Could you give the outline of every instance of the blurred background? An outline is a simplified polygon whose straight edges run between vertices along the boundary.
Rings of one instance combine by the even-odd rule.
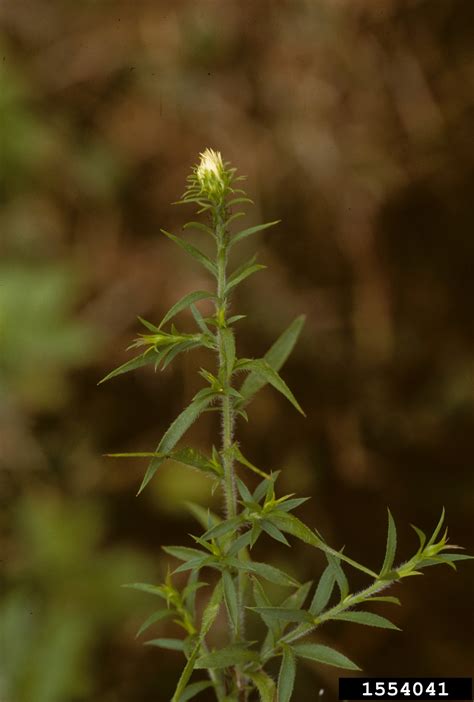
[[[256,205],[248,212],[247,225],[277,219],[283,223],[243,246],[236,260],[257,248],[268,270],[248,280],[236,293],[232,311],[250,316],[239,324],[241,355],[261,355],[297,314],[307,313],[305,333],[283,374],[308,414],[305,421],[272,390],[261,391],[250,409],[250,422],[237,428],[247,457],[264,468],[281,469],[280,490],[313,496],[298,512],[334,545],[373,568],[380,567],[384,554],[387,504],[399,524],[400,558],[412,556],[417,542],[409,523],[432,529],[444,504],[452,541],[472,549],[474,397],[473,228],[474,3],[470,0],[260,0],[253,2],[170,0],[17,0],[0,6],[0,702],[163,702],[169,698],[182,665],[182,654],[144,647],[134,634],[155,603],[145,594],[121,588],[123,582],[161,580],[168,562],[159,545],[186,542],[196,526],[183,504],[190,499],[220,509],[221,500],[200,477],[167,463],[139,499],[135,497],[146,463],[103,458],[105,452],[151,450],[199,385],[195,372],[208,356],[188,355],[162,373],[141,369],[97,388],[97,380],[128,358],[125,349],[138,331],[137,314],[156,322],[180,295],[208,284],[200,269],[158,232],[160,227],[177,232],[192,213],[169,204],[181,194],[189,169],[205,146],[218,149],[249,179],[246,186]],[[320,640],[345,652],[371,675],[473,675],[473,569],[466,563],[457,574],[442,566],[397,587],[405,606],[395,612],[380,606],[376,611],[393,616],[403,633],[340,624],[321,629]],[[302,580],[317,579],[324,564],[318,554],[296,543],[291,552],[271,541],[264,554]],[[302,663],[295,699],[309,702],[321,687],[327,700],[336,699],[339,670]],[[196,445],[206,447],[217,439],[214,418],[206,416],[189,432]],[[176,629],[166,623],[159,635],[172,636]],[[187,330],[191,322],[185,313],[178,322]],[[365,582],[351,573],[354,588]]]

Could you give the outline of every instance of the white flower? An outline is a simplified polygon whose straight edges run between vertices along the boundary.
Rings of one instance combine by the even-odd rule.
[[[200,162],[196,170],[196,176],[203,189],[210,191],[220,190],[224,185],[224,177],[225,170],[221,154],[209,148],[200,154],[201,158]]]

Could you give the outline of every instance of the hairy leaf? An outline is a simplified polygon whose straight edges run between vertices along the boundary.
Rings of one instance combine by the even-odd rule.
[[[386,550],[385,557],[380,574],[382,576],[391,571],[395,557],[397,542],[397,535],[396,526],[390,510],[388,510],[388,526]]]
[[[266,619],[279,622],[280,621],[303,623],[310,623],[313,621],[313,617],[305,611],[300,609],[293,609],[281,607],[251,607],[250,609],[254,611]]]
[[[300,657],[317,662],[349,670],[361,670],[358,666],[341,653],[327,646],[318,644],[308,643],[306,644],[298,644],[293,646],[293,650],[297,657]]]
[[[224,571],[222,576],[224,593],[224,598],[231,623],[234,631],[237,631],[239,623],[239,608],[238,597],[234,579],[229,571]]]
[[[183,296],[179,301],[174,304],[166,314],[160,323],[158,330],[159,330],[169,321],[180,312],[199,300],[215,298],[215,294],[205,291],[194,291]]]
[[[365,625],[380,628],[399,630],[399,628],[387,619],[374,613],[362,611],[349,611],[338,614],[331,618]]]
[[[171,650],[182,651],[184,650],[184,644],[183,640],[179,639],[171,638],[158,638],[145,642],[144,645],[148,645]]]
[[[209,394],[197,399],[195,398],[191,403],[173,422],[163,436],[156,450],[157,454],[167,454],[172,450],[183,435],[211,402],[213,395]],[[139,490],[137,494],[140,494],[152,478],[165,459],[163,458],[154,458],[150,463]]]
[[[281,222],[281,220],[271,222],[267,223],[250,227],[240,231],[231,237],[230,246],[234,245],[243,239],[247,237],[269,228]]]
[[[294,653],[290,647],[285,645],[283,648],[283,653],[278,680],[278,702],[290,702],[293,692],[296,673],[296,661]]]
[[[161,230],[163,234],[164,234],[189,254],[215,276],[217,276],[217,269],[215,264],[211,260],[211,259],[195,247],[182,239],[162,229]]]
[[[174,613],[168,609],[163,609],[155,612],[150,615],[141,626],[136,635],[136,639],[146,630],[152,625],[157,622],[172,615]]]
[[[275,371],[279,371],[291,353],[295,345],[304,324],[305,318],[303,315],[296,318],[280,336],[265,355],[264,359],[271,367]],[[262,376],[255,373],[250,373],[245,380],[240,390],[244,398],[244,405],[268,382]]]
[[[304,412],[290,389],[280,376],[265,359],[258,359],[254,360],[246,360],[238,363],[236,367],[240,369],[252,371],[264,381],[263,385],[270,384],[278,391],[304,416],[306,416]],[[240,391],[245,399],[244,384]]]
[[[309,611],[314,615],[319,615],[326,607],[331,597],[336,580],[334,568],[329,564],[324,571],[320,579],[310,606]]]
[[[201,656],[197,659],[195,667],[198,669],[234,667],[236,665],[244,665],[248,663],[255,663],[259,661],[259,656],[257,652],[247,649],[240,645],[230,645],[226,647]]]
[[[255,684],[259,693],[260,698],[260,702],[274,702],[276,688],[273,680],[265,671],[261,670],[256,672],[247,672],[248,676]]]

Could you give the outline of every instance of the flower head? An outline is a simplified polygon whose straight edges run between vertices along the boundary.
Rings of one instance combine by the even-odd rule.
[[[220,153],[208,148],[200,154],[201,158],[195,172],[198,181],[201,187],[209,196],[218,195],[222,193],[225,187],[226,181],[225,177],[226,173],[225,167]]]

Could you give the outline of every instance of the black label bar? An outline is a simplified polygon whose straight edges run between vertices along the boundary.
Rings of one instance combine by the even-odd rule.
[[[473,700],[472,687],[472,678],[427,678],[423,677],[401,678],[379,678],[345,677],[339,679],[339,700],[355,700],[359,701],[386,700],[440,700]]]

